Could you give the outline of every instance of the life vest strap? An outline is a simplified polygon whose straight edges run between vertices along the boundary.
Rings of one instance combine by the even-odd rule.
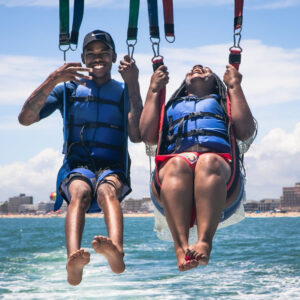
[[[97,128],[104,127],[118,130],[123,131],[124,129],[124,127],[123,126],[109,123],[99,122],[85,122],[83,123],[70,123],[69,122],[68,127],[78,127],[93,128]]]
[[[216,131],[213,131],[201,129],[193,129],[187,132],[183,132],[171,135],[166,137],[168,143],[171,144],[178,138],[184,138],[193,136],[197,135],[202,136],[216,136],[222,138],[228,142],[229,142],[228,137],[227,135]]]
[[[120,102],[114,102],[116,101],[100,98],[95,97],[95,96],[90,95],[88,96],[81,96],[83,97],[77,96],[73,96],[70,98],[70,102],[94,102],[106,104],[117,106],[119,107],[120,106]]]
[[[173,120],[171,116],[169,119],[169,130],[173,130],[174,125],[175,125],[182,122],[195,118],[200,117],[206,117],[206,116],[214,118],[221,120],[225,122],[226,120],[223,116],[216,114],[208,112],[192,112],[187,115],[183,117],[179,118],[175,120]]]
[[[83,142],[86,147],[93,148],[105,148],[121,152],[123,151],[123,147],[121,146],[117,146],[104,143],[100,142],[92,141],[85,141]],[[81,140],[80,142],[76,142],[73,144],[82,144]]]

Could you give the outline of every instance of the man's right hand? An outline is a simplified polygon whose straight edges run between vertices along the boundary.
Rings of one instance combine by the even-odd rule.
[[[151,78],[150,87],[150,88],[152,91],[153,92],[157,92],[161,90],[169,81],[169,74],[165,65],[162,65],[154,72]]]
[[[79,72],[92,72],[91,68],[82,67],[82,64],[73,62],[74,63],[67,63],[65,64],[61,67],[50,74],[49,79],[55,83],[55,85],[62,82],[73,81],[79,84],[84,85],[85,85],[85,83],[79,79],[83,79],[92,80],[92,76],[90,75],[86,75]]]

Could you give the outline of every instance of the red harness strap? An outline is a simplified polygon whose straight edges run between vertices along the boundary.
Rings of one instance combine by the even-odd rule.
[[[173,7],[173,1],[171,0],[163,0],[164,18],[165,38],[166,36],[167,41],[171,43],[174,42],[175,38],[174,33],[174,26]],[[172,40],[168,40],[167,37],[171,37],[174,39]]]
[[[235,0],[235,11],[234,24],[234,28],[235,30],[242,27],[243,11],[243,7],[244,1],[242,0]]]

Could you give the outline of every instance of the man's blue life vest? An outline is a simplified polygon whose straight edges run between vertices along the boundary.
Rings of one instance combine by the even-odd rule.
[[[214,94],[200,99],[194,96],[183,97],[172,100],[167,103],[164,123],[163,136],[163,153],[179,153],[196,144],[209,148],[216,152],[225,153],[230,153],[231,149],[228,131],[228,120],[227,116],[219,102],[219,96]]]
[[[104,85],[99,87],[94,81],[85,80],[87,86],[78,85],[67,99],[67,107],[65,124],[67,132],[67,138],[64,142],[64,151],[65,157],[80,161],[85,161],[90,159],[96,161],[119,162],[123,162],[127,155],[126,151],[127,133],[126,123],[127,113],[123,111],[128,104],[128,101],[124,95],[125,93],[124,84],[112,79]]]

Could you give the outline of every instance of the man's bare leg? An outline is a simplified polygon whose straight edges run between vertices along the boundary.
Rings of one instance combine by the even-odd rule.
[[[187,163],[180,157],[174,157],[167,162],[161,169],[159,173],[161,185],[160,197],[164,210],[168,225],[172,235],[174,243],[174,248],[177,258],[177,266],[180,271],[185,271],[197,266],[198,262],[194,259],[186,261],[186,252],[188,248],[189,227],[193,203],[193,174],[191,169]]]
[[[118,198],[121,192],[122,184],[117,177],[113,176],[109,176],[104,179],[113,183],[112,184],[106,183],[101,183],[98,188],[97,192],[98,202],[104,213],[104,216],[107,229],[108,237],[102,236],[95,236],[93,242],[92,240],[92,245],[95,251],[105,256],[111,268],[114,273],[121,273],[125,270],[123,246],[123,215]]]
[[[200,156],[197,162],[195,173],[195,183],[194,190],[195,200],[197,219],[198,239],[197,243],[189,247],[188,255],[197,259],[200,265],[208,265],[210,253],[212,249],[212,242],[223,210],[225,206],[227,190],[226,184],[229,179],[231,172],[229,164],[222,158],[216,154],[208,153]]]
[[[90,253],[84,249],[80,249],[82,234],[84,228],[85,220],[85,214],[90,204],[92,198],[92,194],[90,186],[85,182],[81,180],[73,180],[69,187],[69,192],[71,196],[71,199],[65,221],[65,233],[66,239],[67,253],[68,259],[66,267],[68,275],[68,280],[69,284],[73,285],[77,285],[81,282],[82,278],[82,274],[84,266],[89,263],[90,259]]]

